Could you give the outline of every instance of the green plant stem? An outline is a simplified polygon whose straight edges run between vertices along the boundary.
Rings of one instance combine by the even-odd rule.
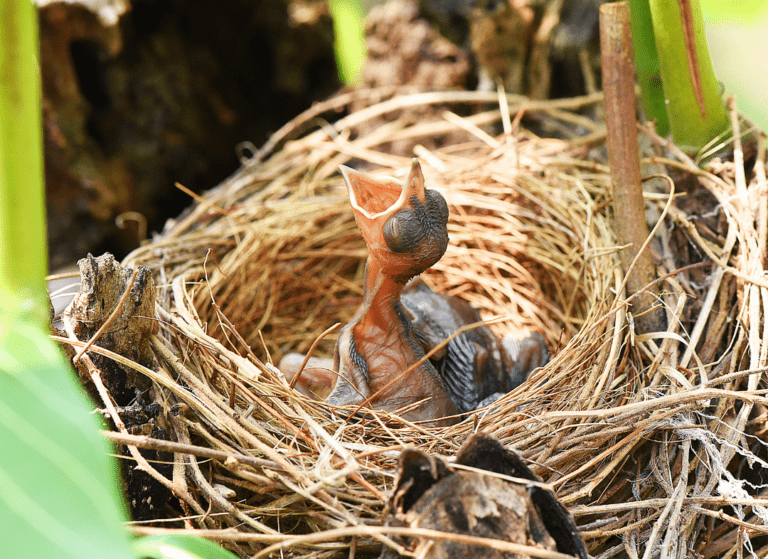
[[[668,113],[674,142],[684,149],[697,150],[728,128],[728,121],[718,82],[716,81],[707,46],[699,0],[649,0],[650,7]]]
[[[34,3],[27,0],[0,0],[0,84],[3,92],[0,96],[0,310],[8,310],[20,304],[27,310],[31,310],[42,322],[48,313],[44,280],[47,265],[42,146],[41,87],[37,26],[37,13]]]
[[[342,82],[346,84],[353,84],[359,82],[366,59],[366,48],[363,23],[364,14],[359,0],[329,0],[329,11],[333,21],[335,37],[335,50],[339,76]]]
[[[662,136],[666,136],[669,131],[669,123],[665,101],[664,89],[661,78],[658,53],[657,51],[650,8],[648,0],[632,0],[630,6],[633,46],[638,81],[641,91],[641,101],[644,114],[646,119],[656,121],[655,127],[657,132]]]

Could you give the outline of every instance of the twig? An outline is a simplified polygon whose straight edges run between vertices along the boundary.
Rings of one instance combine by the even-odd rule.
[[[232,460],[260,468],[268,468],[276,470],[283,470],[280,466],[272,461],[262,459],[243,454],[220,451],[213,449],[189,444],[152,438],[144,435],[134,435],[127,433],[118,433],[111,431],[101,431],[102,436],[118,444],[173,453],[187,454],[207,458],[212,458],[224,462],[228,460]]]
[[[650,252],[640,250],[649,235],[645,214],[640,174],[639,150],[636,128],[635,86],[628,2],[607,3],[600,7],[601,50],[608,147],[614,199],[614,224],[619,245],[630,245],[632,249],[619,253],[622,265],[628,277],[627,286],[630,292],[636,292],[656,279],[655,267]],[[639,298],[633,314],[637,317],[638,330],[643,333],[663,330],[664,320],[660,310],[649,311],[653,306],[657,294],[650,292]],[[629,271],[634,259],[634,272]]]

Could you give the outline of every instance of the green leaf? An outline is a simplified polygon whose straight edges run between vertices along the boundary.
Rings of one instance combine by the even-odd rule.
[[[2,444],[0,455],[0,524],[3,536],[0,546],[4,557],[127,559],[131,557],[129,536],[122,524],[128,517],[120,496],[117,465],[109,455],[114,449],[96,433],[105,426],[91,412],[92,408],[62,354],[44,332],[26,314],[0,313],[0,440]]]
[[[173,535],[153,536],[142,538],[134,543],[134,549],[137,559],[238,559],[235,555],[211,541],[188,535],[175,534]]]

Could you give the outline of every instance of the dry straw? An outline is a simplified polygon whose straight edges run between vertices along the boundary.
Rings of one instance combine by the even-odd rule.
[[[647,196],[658,220],[656,240],[648,245],[660,263],[660,287],[669,325],[667,332],[636,333],[610,222],[610,192],[601,127],[582,115],[600,104],[600,96],[537,103],[508,95],[508,111],[500,111],[496,94],[473,92],[417,93],[393,96],[382,90],[352,92],[318,105],[286,126],[236,174],[211,191],[152,242],[131,254],[124,264],[149,266],[156,276],[161,333],[154,340],[159,370],[146,372],[155,381],[158,400],[167,408],[175,444],[114,433],[112,439],[176,452],[173,479],[161,478],[180,496],[184,515],[168,525],[197,531],[222,542],[243,556],[346,557],[375,554],[396,530],[380,527],[382,509],[391,489],[399,450],[407,444],[450,457],[471,431],[486,430],[520,452],[572,510],[594,557],[724,557],[766,554],[768,503],[759,473],[768,459],[763,441],[767,399],[763,395],[768,329],[763,319],[768,300],[768,283],[764,277],[766,192],[762,150],[750,181],[741,170],[741,141],[734,142],[736,166],[724,163],[705,171],[647,129],[649,172],[696,176],[703,205],[669,203],[674,195],[667,180]],[[449,252],[425,277],[434,288],[472,302],[498,333],[540,331],[555,355],[549,364],[492,409],[480,410],[453,428],[429,429],[381,412],[351,422],[330,405],[308,400],[290,389],[273,364],[287,351],[306,352],[328,327],[349,320],[360,301],[365,251],[337,170],[340,163],[403,178],[414,152],[420,157],[429,186],[443,192],[451,208]],[[317,343],[315,356],[331,356],[337,330]],[[555,132],[563,139],[543,139],[522,127]],[[516,551],[503,542],[484,543],[501,550]],[[136,533],[155,533],[157,527],[135,526]],[[734,117],[734,137],[740,138],[739,120]],[[532,556],[556,556],[538,549]]]

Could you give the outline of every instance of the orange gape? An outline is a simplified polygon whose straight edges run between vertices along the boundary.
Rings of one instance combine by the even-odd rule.
[[[436,263],[445,252],[448,241],[448,207],[442,195],[426,188],[419,163],[415,158],[405,185],[393,178],[374,178],[346,167],[341,167],[356,221],[369,251],[366,267],[363,304],[353,320],[341,330],[332,364],[325,360],[311,360],[295,386],[304,393],[338,405],[366,405],[372,408],[398,412],[407,420],[429,422],[433,425],[450,425],[459,420],[461,414],[487,405],[525,380],[532,369],[546,363],[547,349],[542,338],[536,334],[522,341],[511,339],[498,340],[486,325],[459,334],[429,360],[424,360],[425,354],[464,326],[480,321],[479,313],[465,302],[434,292],[420,280],[408,281]],[[294,378],[302,358],[291,353],[281,361],[280,368],[288,379]]]

